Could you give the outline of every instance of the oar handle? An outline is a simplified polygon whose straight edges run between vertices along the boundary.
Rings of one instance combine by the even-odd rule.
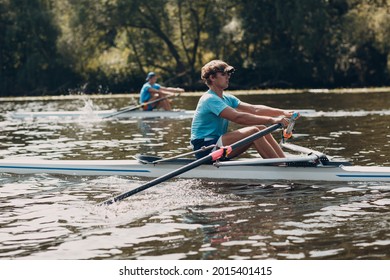
[[[294,112],[290,119],[290,121],[286,129],[284,129],[283,134],[283,138],[287,139],[291,138],[292,134],[295,124],[296,119],[298,119],[300,115],[299,112]]]

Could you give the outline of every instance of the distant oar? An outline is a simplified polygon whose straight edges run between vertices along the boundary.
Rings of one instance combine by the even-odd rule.
[[[102,117],[103,119],[115,117],[115,116],[128,112],[133,111],[142,107],[145,106],[156,103],[157,102],[170,98],[172,98],[178,96],[178,94],[174,94],[176,95],[171,95],[156,99],[149,102],[142,103],[142,104],[130,107],[124,108],[121,110],[103,117]]]
[[[255,140],[268,134],[283,126],[279,123],[273,125],[258,132],[240,140],[229,146],[223,147],[217,150],[202,158],[188,164],[155,179],[137,188],[124,193],[117,196],[113,198],[103,202],[98,205],[109,205],[122,200],[137,193],[147,189],[172,178],[188,171],[208,162],[218,160],[226,154],[228,154],[238,148],[247,145],[251,143]]]

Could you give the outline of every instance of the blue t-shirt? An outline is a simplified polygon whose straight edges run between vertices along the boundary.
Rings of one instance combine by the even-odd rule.
[[[209,89],[200,99],[197,106],[192,122],[191,131],[191,140],[209,138],[218,138],[227,132],[229,121],[219,116],[222,111],[229,106],[233,108],[237,108],[240,103],[240,100],[234,96],[229,94],[223,94],[223,98],[220,98],[216,93]]]
[[[162,87],[160,85],[156,83],[152,85],[148,82],[144,84],[140,92],[140,103],[148,102],[149,101],[151,97],[151,93],[149,91],[150,88],[154,88],[154,89],[158,90]]]

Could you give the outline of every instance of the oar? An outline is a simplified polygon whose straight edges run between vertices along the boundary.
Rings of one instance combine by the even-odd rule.
[[[163,97],[147,102],[142,103],[138,105],[130,107],[126,107],[117,112],[111,114],[106,116],[102,117],[103,119],[107,118],[111,118],[118,115],[128,112],[133,111],[142,107],[145,106],[156,103],[157,102],[170,98],[173,98],[179,95],[180,94],[174,94],[176,95],[171,95]]]
[[[153,180],[137,188],[121,194],[111,199],[104,201],[99,205],[109,205],[122,200],[137,193],[147,189],[181,174],[186,172],[199,166],[203,164],[211,161],[215,161],[228,154],[232,152],[233,150],[251,143],[255,140],[268,134],[283,126],[279,123],[273,125],[258,132],[240,140],[229,146],[223,147],[217,150],[202,158],[188,164],[168,173]]]

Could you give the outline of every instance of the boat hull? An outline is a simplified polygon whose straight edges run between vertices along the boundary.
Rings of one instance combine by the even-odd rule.
[[[243,166],[222,166],[218,167],[211,165],[203,165],[180,175],[179,178],[203,179],[221,181],[231,180],[252,182],[266,180],[303,181],[365,181],[390,182],[390,167],[338,166],[319,166],[311,167],[249,165]],[[0,160],[0,173],[33,174],[43,173],[52,174],[60,174],[76,176],[113,176],[117,175],[144,178],[155,178],[166,174],[186,164],[186,162],[174,163],[148,164],[143,164],[136,160],[103,160],[99,161],[91,160],[48,160],[15,159],[11,160]]]

